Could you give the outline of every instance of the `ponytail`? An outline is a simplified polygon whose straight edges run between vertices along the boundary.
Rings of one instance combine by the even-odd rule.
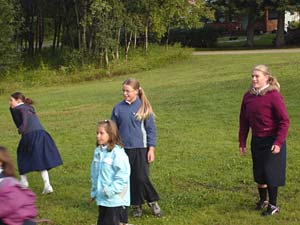
[[[140,85],[138,81],[134,78],[129,78],[123,82],[123,85],[130,85],[134,90],[138,90],[138,95],[141,100],[142,103],[141,106],[135,116],[136,116],[137,119],[141,121],[147,119],[152,115],[154,116],[155,115],[153,111],[152,107],[148,99],[147,98],[143,89]]]
[[[137,113],[136,114],[137,119],[140,120],[148,119],[152,113],[153,116],[154,114],[154,113],[151,105],[145,94],[144,90],[140,87],[139,90],[139,94],[138,94],[141,100],[142,104]]]
[[[269,76],[268,83],[272,86],[274,86],[278,88],[278,92],[280,89],[280,85],[276,78],[270,75]]]
[[[24,103],[30,105],[34,104],[34,101],[32,99],[28,98],[27,98],[20,92],[16,92],[12,94],[11,93],[11,97],[17,100],[19,99]]]

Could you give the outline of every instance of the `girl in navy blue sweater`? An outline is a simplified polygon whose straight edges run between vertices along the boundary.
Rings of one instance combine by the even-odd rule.
[[[40,171],[44,182],[44,189],[42,193],[43,194],[53,193],[53,189],[49,180],[48,170],[62,164],[61,158],[57,148],[52,138],[44,129],[40,122],[32,105],[33,103],[32,99],[26,98],[21,92],[16,92],[11,95],[10,102],[10,109],[12,117],[19,132],[22,136],[17,149],[17,159],[19,172],[23,186],[27,187],[29,186],[26,174],[33,171]]]
[[[149,178],[149,164],[153,162],[155,154],[154,154],[156,143],[156,129],[154,119],[154,114],[151,105],[138,81],[133,78],[131,78],[124,81],[122,86],[123,90],[123,96],[124,100],[115,105],[114,109],[113,109],[111,118],[117,124],[124,147],[125,150],[129,158],[131,169],[130,184],[131,182],[131,204],[133,207],[133,217],[142,217],[142,206],[146,200],[152,211],[152,214],[156,216],[161,216],[162,212],[157,202],[159,200],[159,196]]]

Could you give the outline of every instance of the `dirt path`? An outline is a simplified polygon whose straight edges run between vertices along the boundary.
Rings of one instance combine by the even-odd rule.
[[[266,54],[273,53],[295,53],[299,52],[300,54],[300,48],[295,48],[291,49],[272,49],[246,50],[232,50],[214,51],[197,51],[193,52],[193,55],[228,55],[245,54],[263,54],[268,53]]]

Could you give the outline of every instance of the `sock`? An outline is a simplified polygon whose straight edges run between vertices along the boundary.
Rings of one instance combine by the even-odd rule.
[[[258,188],[259,193],[260,201],[266,201],[267,197],[267,188]]]
[[[22,175],[20,175],[20,181],[23,186],[28,187],[29,185],[26,174]]]
[[[277,202],[277,199],[278,187],[270,187],[268,186],[269,199],[269,203],[272,205],[276,206]]]
[[[41,170],[41,175],[44,182],[44,186],[47,187],[45,186],[50,186],[50,184],[48,172],[47,170],[43,170],[42,172]]]

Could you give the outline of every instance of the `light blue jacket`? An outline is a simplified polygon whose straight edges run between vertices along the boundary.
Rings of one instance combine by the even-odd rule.
[[[96,200],[97,205],[108,207],[129,206],[130,204],[130,166],[127,154],[125,153],[124,149],[117,145],[111,151],[107,151],[106,146],[98,147],[95,149],[94,156],[91,167],[91,176],[92,186],[90,196]]]

